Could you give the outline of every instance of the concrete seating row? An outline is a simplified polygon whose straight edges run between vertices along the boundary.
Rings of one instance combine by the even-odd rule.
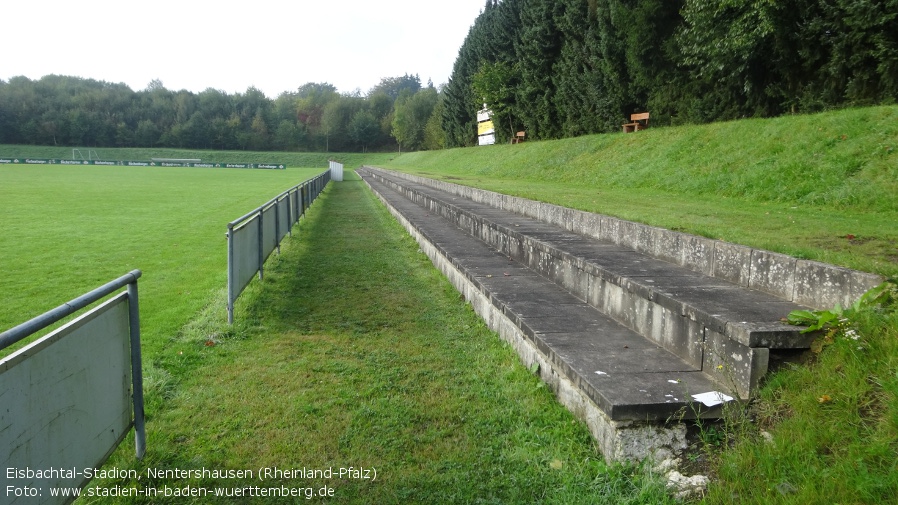
[[[779,321],[791,311],[808,306],[683,266],[630,247],[622,240],[603,240],[539,219],[503,209],[503,195],[496,195],[499,205],[490,204],[439,188],[440,183],[366,167],[359,173],[406,225],[445,267],[441,268],[478,311],[498,331],[522,336],[518,351],[543,365],[546,381],[565,381],[607,417],[593,432],[608,439],[605,450],[620,453],[628,432],[619,424],[638,422],[642,430],[674,418],[713,417],[719,414],[719,405],[700,403],[692,395],[714,393],[723,398],[748,398],[754,393],[772,357],[809,347],[810,337]],[[568,220],[585,219],[568,212]],[[567,209],[553,208],[562,217]],[[876,279],[861,277],[861,281],[873,283]],[[638,226],[632,233],[644,233]]]

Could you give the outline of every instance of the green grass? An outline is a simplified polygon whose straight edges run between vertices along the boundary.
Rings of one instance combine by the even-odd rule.
[[[837,111],[824,114],[649,130],[631,135],[601,135],[547,142],[404,154],[385,167],[600,213],[891,276],[898,273],[898,106]],[[715,479],[704,502],[713,504],[772,503],[894,503],[898,490],[898,318],[895,309],[861,317],[853,323],[861,340],[838,338],[809,363],[772,374],[747,411],[734,410],[722,425],[702,426],[705,468]]]
[[[332,486],[336,503],[673,503],[660,483],[632,468],[605,466],[586,427],[555,401],[550,391],[521,365],[514,351],[487,328],[353,173],[346,182],[330,186],[268,267],[264,281],[254,282],[238,303],[237,326],[228,329],[209,313],[202,314],[154,359],[148,390],[149,453],[142,463],[134,463],[130,446],[120,451],[110,465],[143,471],[147,468],[338,468],[351,466],[377,469],[377,480],[287,479],[254,480],[172,479],[141,481],[139,485],[200,486]],[[223,499],[156,499],[154,503],[231,503]],[[137,485],[131,481],[112,481],[103,485]],[[270,498],[257,503],[294,503]]]
[[[721,453],[717,466],[717,479],[705,501],[714,504],[894,503],[898,494],[898,306],[889,311],[869,313],[855,319],[854,329],[860,337],[856,340],[843,335],[833,339],[811,366],[796,366],[772,376],[752,411],[756,422],[737,427],[738,435],[732,448]]]
[[[5,220],[0,240],[0,328],[6,330],[137,268],[143,271],[140,287],[145,346],[151,354],[161,348],[164,338],[174,334],[206,304],[210,291],[226,284],[227,251],[225,235],[227,223],[324,169],[259,170],[40,166],[0,166],[0,212]]]
[[[729,122],[710,125],[650,129],[633,134],[594,135],[562,140],[405,154],[380,166],[622,218],[886,275],[898,275],[898,144],[898,106],[837,111],[824,114]]]
[[[0,207],[6,222],[0,241],[0,329],[13,325],[136,267],[145,270],[141,282],[149,440],[148,458],[138,463],[126,442],[106,467],[165,469],[354,466],[377,467],[376,482],[339,479],[309,483],[334,487],[336,502],[585,503],[672,503],[655,480],[632,468],[605,466],[587,433],[518,362],[512,350],[489,332],[357,179],[330,187],[268,267],[265,281],[252,283],[237,304],[237,325],[225,325],[225,223],[320,170],[269,171],[0,166]],[[485,148],[342,159],[349,166],[366,162],[889,275],[898,274],[895,106],[758,121],[754,120]],[[706,503],[888,503],[898,491],[898,321],[892,312],[858,319],[860,341],[837,339],[807,365],[773,374],[748,412],[750,424],[735,415],[724,425],[704,428],[714,479]],[[307,485],[302,479],[261,481],[142,478],[140,486]],[[59,155],[30,146],[3,146],[0,153],[37,157],[69,157],[71,148],[56,148]],[[154,150],[133,157],[210,157],[212,152]],[[186,499],[120,500],[120,502],[184,503]],[[258,153],[258,161],[281,160],[278,153]],[[131,481],[96,482],[106,488]]]

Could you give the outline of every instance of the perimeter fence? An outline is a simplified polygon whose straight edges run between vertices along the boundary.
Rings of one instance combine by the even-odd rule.
[[[228,323],[233,325],[235,301],[256,275],[261,280],[264,274],[264,263],[274,250],[280,251],[280,244],[284,237],[291,233],[292,228],[330,181],[332,171],[328,170],[309,180],[291,188],[257,208],[235,220],[228,223]]]
[[[59,495],[56,491],[83,488],[93,478],[90,469],[99,469],[133,426],[135,433],[135,449],[138,460],[144,456],[145,446],[144,414],[137,279],[142,275],[138,269],[45,313],[0,334],[0,350],[23,340],[125,287],[123,291],[57,329],[0,359],[0,467],[5,468],[5,489],[0,490],[0,504],[39,503],[45,504],[70,503],[72,497]]]

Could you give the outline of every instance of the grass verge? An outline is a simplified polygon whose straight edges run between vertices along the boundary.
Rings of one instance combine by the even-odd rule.
[[[843,330],[820,337],[819,352],[808,365],[791,367],[774,375],[762,390],[750,413],[754,422],[735,423],[730,426],[731,446],[720,453],[716,465],[717,478],[705,502],[715,504],[894,503],[898,492],[898,309],[894,306],[890,309],[868,311],[839,323]]]
[[[129,449],[120,450],[111,465],[146,472],[148,468],[317,469],[347,467],[377,469],[377,479],[148,479],[99,482],[101,489],[133,486],[227,488],[251,486],[333,489],[336,503],[672,503],[662,484],[634,468],[605,466],[586,427],[556,402],[550,391],[521,365],[514,351],[490,331],[353,173],[346,182],[329,186],[278,256],[270,262],[263,282],[254,282],[238,303],[237,326],[226,330],[217,319],[204,324],[202,316],[159,355],[152,366],[157,377],[150,392],[149,451],[144,461],[135,463]],[[202,503],[231,502],[209,496],[195,499],[155,499],[159,503]],[[293,503],[296,499],[258,498],[257,503]]]

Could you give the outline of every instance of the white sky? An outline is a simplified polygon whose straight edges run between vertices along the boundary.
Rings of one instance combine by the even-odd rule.
[[[152,79],[160,79],[167,89],[200,92],[210,87],[233,94],[254,86],[273,99],[283,91],[293,91],[306,82],[329,82],[341,92],[351,92],[358,88],[364,94],[383,78],[418,74],[424,86],[429,78],[437,85],[447,82],[463,40],[485,4],[485,0],[249,0],[157,0],[141,2],[117,0],[5,0],[0,8],[4,28],[0,34],[0,80],[22,75],[34,80],[51,73],[126,84],[135,91],[144,90]]]

